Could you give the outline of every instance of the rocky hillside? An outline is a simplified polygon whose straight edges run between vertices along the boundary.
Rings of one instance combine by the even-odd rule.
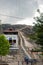
[[[12,29],[16,30],[20,29],[18,30],[22,29],[21,30],[24,34],[28,36],[28,35],[33,33],[32,28],[32,26],[26,25],[14,25],[6,24],[2,24],[2,29],[4,30],[10,28],[14,28]]]
[[[4,30],[9,28],[13,28],[15,30],[20,29],[26,26],[27,25],[14,25],[6,24],[2,24],[2,29]]]

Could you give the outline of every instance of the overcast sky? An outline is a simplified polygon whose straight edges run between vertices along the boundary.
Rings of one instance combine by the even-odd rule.
[[[0,0],[0,20],[2,20],[2,23],[6,23],[15,24],[23,24],[32,25],[33,21],[34,22],[33,18],[35,15],[36,11],[38,8],[43,9],[43,0]],[[12,17],[7,17],[9,16],[14,16]],[[7,15],[8,16],[3,16],[3,15]],[[1,16],[1,14],[2,14],[2,15]],[[15,18],[14,19],[14,17],[15,17]]]

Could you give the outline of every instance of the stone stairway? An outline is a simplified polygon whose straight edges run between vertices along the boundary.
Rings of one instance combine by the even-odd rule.
[[[22,49],[20,48],[22,47],[20,47],[16,55],[15,53],[14,56],[12,55],[3,56],[2,59],[8,62],[20,61],[23,61],[24,59],[24,55],[25,55]]]

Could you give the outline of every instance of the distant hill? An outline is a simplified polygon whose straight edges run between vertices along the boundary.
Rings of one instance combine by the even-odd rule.
[[[33,34],[33,27],[31,26],[29,26],[21,30],[24,34],[24,35],[28,37],[32,34]]]
[[[28,35],[33,33],[32,28],[32,26],[26,25],[21,25],[17,24],[19,25],[14,25],[6,24],[2,24],[2,29],[5,30],[9,28],[13,28],[15,30],[21,29],[21,30],[24,34],[28,36]]]
[[[15,30],[20,29],[26,26],[27,25],[16,25],[6,24],[2,24],[2,29],[4,30],[9,28],[13,28]]]

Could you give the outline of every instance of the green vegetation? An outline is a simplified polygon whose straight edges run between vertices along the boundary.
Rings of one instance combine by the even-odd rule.
[[[4,35],[0,35],[0,55],[1,57],[7,55],[9,51],[10,44],[9,43],[6,39]]]
[[[35,49],[37,48],[33,49],[30,51],[35,52],[43,52],[43,49],[39,48]]]
[[[35,33],[37,37],[36,39],[36,43],[41,45],[43,48],[43,13],[40,13],[40,17],[36,17],[35,19],[37,23],[38,24],[35,24],[34,28],[35,26]]]
[[[31,37],[29,38],[34,40],[35,39],[37,44],[42,46],[41,48],[43,48],[43,17],[43,13],[40,13],[40,11],[38,11],[40,15],[39,17],[35,17],[34,19],[35,19],[37,23],[36,22],[33,28],[34,34],[30,36]]]

